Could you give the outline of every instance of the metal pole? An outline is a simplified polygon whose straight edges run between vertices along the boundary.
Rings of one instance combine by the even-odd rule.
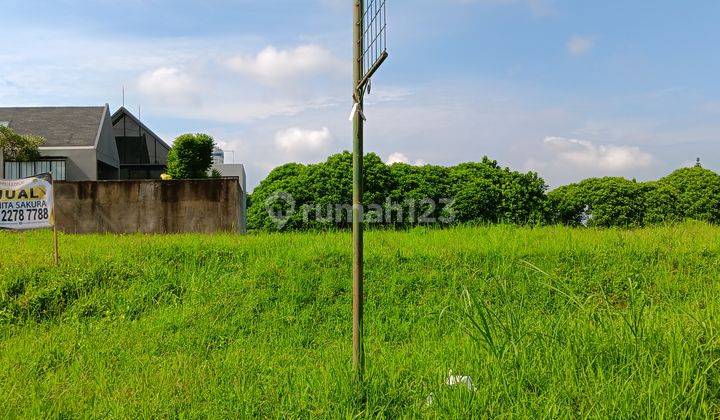
[[[59,266],[59,256],[58,243],[57,228],[55,222],[53,225],[53,230],[54,250],[54,262],[55,266]],[[54,208],[54,203],[53,206]]]
[[[362,221],[363,213],[362,204],[363,182],[363,121],[362,117],[363,97],[362,86],[359,85],[363,77],[363,22],[364,0],[355,0],[354,9],[354,31],[353,96],[358,108],[353,121],[354,142],[353,147],[353,249],[354,253],[353,260],[353,366],[359,380],[363,379],[365,361],[364,356],[364,350],[363,305],[364,301],[363,288],[363,228]]]
[[[59,255],[57,229],[57,216],[55,211],[56,207],[55,206],[54,183],[54,179],[52,173],[50,175],[51,179],[52,201],[52,206],[51,210],[52,214],[53,233],[54,249],[54,262],[55,266],[59,266]]]

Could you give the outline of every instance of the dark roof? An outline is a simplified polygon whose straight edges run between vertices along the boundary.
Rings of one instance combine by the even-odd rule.
[[[147,133],[156,139],[160,143],[169,151],[172,147],[166,143],[163,139],[156,134],[150,129],[139,119],[123,106],[121,106],[112,116],[112,120],[113,126],[118,122],[121,117],[126,116],[130,117],[137,124]]]
[[[106,110],[106,106],[98,107],[36,107],[0,108],[0,121],[9,122],[9,127],[20,134],[42,136],[46,142],[40,147],[62,147],[95,146],[97,137],[102,125]]]

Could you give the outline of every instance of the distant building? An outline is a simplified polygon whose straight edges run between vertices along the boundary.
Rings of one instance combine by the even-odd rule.
[[[242,226],[247,226],[246,214],[247,206],[246,199],[247,195],[246,182],[246,175],[243,164],[220,164],[214,163],[211,170],[217,170],[222,177],[238,177],[243,194],[241,205],[241,213],[243,218],[242,222]]]
[[[213,164],[216,165],[223,165],[224,163],[224,151],[217,147],[215,147],[212,153]]]
[[[0,122],[20,134],[41,136],[46,140],[39,150],[42,158],[35,162],[13,162],[0,160],[0,178],[13,179],[28,177],[45,172],[52,172],[55,179],[73,181],[159,178],[165,168],[170,147],[123,107],[111,116],[108,104],[97,107],[46,107],[0,108]]]

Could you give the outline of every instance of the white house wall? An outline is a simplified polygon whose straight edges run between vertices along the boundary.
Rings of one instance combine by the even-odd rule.
[[[97,153],[96,157],[98,161],[101,161],[118,169],[120,164],[118,152],[109,109],[106,109],[106,111],[99,137],[97,147]]]
[[[66,157],[66,181],[88,181],[97,180],[97,169],[96,152],[93,148],[79,149],[65,149],[55,148],[48,150],[41,148],[40,151],[42,156],[51,157]]]

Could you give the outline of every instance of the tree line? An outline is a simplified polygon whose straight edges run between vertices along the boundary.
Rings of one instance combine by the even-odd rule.
[[[450,167],[428,165],[414,166],[402,163],[387,165],[375,153],[364,156],[365,180],[363,196],[365,222],[395,228],[404,228],[424,224],[503,223],[521,225],[561,224],[570,226],[635,227],[693,219],[720,224],[720,175],[699,165],[680,169],[657,181],[639,182],[619,177],[591,178],[550,191],[545,181],[535,172],[521,173],[502,166],[485,156],[480,162],[469,162]],[[308,165],[289,163],[274,169],[248,198],[248,228],[258,230],[290,230],[347,228],[351,225],[352,207],[352,156],[348,151],[330,156],[325,162]],[[213,138],[205,134],[186,134],[177,138],[168,156],[167,176],[173,179],[207,178],[212,162]],[[6,160],[29,161],[39,158],[38,146],[44,142],[41,137],[20,135],[7,127],[0,126],[0,149]]]
[[[699,166],[680,169],[657,181],[643,182],[616,177],[592,178],[549,191],[546,182],[535,172],[523,173],[502,167],[495,161],[485,157],[479,162],[469,162],[450,167],[428,165],[414,166],[402,163],[387,165],[374,153],[364,156],[365,178],[363,197],[366,222],[393,228],[405,228],[422,224],[503,223],[521,225],[563,224],[573,226],[634,227],[692,219],[718,223],[720,219],[720,175]],[[352,185],[352,155],[347,151],[329,157],[325,162],[308,165],[289,163],[274,169],[255,189],[249,200],[248,225],[250,229],[274,231],[337,228],[349,228],[351,219]],[[278,224],[278,215],[283,217]]]
[[[676,222],[691,219],[716,223],[720,223],[720,175],[697,164],[695,167],[679,169],[667,176],[656,181],[646,182],[639,182],[618,177],[593,178],[558,188],[547,194],[548,223],[564,224],[573,226],[584,225],[604,227],[638,227],[656,224]]]

